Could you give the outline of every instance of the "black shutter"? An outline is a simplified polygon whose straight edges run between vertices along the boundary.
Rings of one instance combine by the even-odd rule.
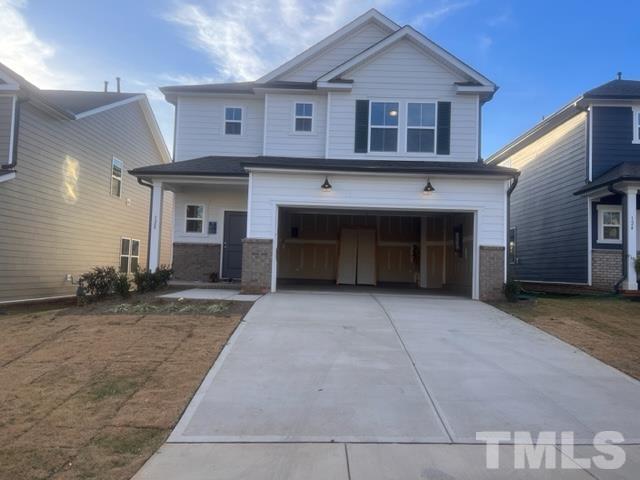
[[[359,153],[366,153],[368,150],[368,140],[369,118],[369,100],[356,100],[355,113],[355,133],[354,152]]]
[[[451,102],[438,102],[437,119],[437,155],[446,155],[450,154],[451,119]]]

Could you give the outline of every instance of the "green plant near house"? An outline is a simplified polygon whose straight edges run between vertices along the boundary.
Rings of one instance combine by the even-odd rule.
[[[113,266],[109,266],[105,267],[95,267],[89,272],[84,274],[79,278],[87,294],[97,298],[102,298],[114,292],[116,283],[118,279],[118,274],[116,270]]]
[[[166,286],[174,271],[168,266],[160,266],[154,273],[149,270],[137,270],[134,274],[134,281],[136,285],[136,289],[138,293],[144,293],[149,291],[153,291]]]
[[[126,298],[130,296],[132,284],[127,274],[122,273],[117,276],[114,286],[114,291],[118,294],[123,298]]]
[[[510,302],[517,302],[522,289],[520,282],[513,280],[508,280],[504,285],[503,289],[506,299]]]
[[[637,274],[640,275],[640,257],[636,257],[635,260],[634,265],[635,263],[635,269]]]

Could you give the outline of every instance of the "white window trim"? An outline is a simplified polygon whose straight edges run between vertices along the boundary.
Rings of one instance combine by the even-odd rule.
[[[123,180],[124,162],[114,156],[112,158],[112,162],[110,166],[110,196],[118,198],[122,198],[123,188]],[[119,195],[113,195],[113,186],[114,180],[120,180],[120,186]],[[120,163],[120,177],[114,176],[114,164]]]
[[[369,102],[368,136],[367,147],[367,152],[370,153],[382,155],[390,155],[399,153],[400,151],[399,147],[401,143],[400,132],[401,134],[401,112],[402,102],[398,100],[370,99]],[[390,125],[372,125],[372,107],[373,103],[398,103],[398,124],[394,126]],[[396,149],[393,151],[371,151],[372,128],[380,128],[397,129],[397,136]]]
[[[222,131],[223,135],[231,137],[239,137],[243,136],[245,131],[244,127],[245,115],[245,111],[244,107],[237,105],[225,105],[223,108],[223,122]],[[235,120],[226,120],[226,109],[240,109],[241,113],[241,121]],[[226,133],[226,126],[227,122],[234,123],[240,123],[240,134],[230,134]]]
[[[640,131],[639,133],[640,127],[640,106],[632,106],[633,118],[633,131],[632,144],[640,144]]]
[[[405,129],[405,142],[404,146],[405,148],[404,152],[410,155],[423,156],[437,156],[437,131],[438,109],[438,101],[434,100],[410,100],[406,102],[405,110],[406,114]],[[432,152],[413,152],[408,151],[408,133],[409,129],[415,129],[434,130],[434,148]],[[434,127],[424,126],[409,126],[409,104],[434,104]]]
[[[598,243],[605,244],[622,244],[623,228],[622,207],[615,205],[605,205],[601,204],[597,205],[598,231]],[[604,230],[603,217],[605,212],[615,212],[620,214],[620,222],[619,229],[620,235],[619,239],[604,239]]]
[[[194,203],[186,203],[184,208],[185,214],[183,226],[184,232],[185,235],[202,236],[206,234],[205,229],[206,209],[204,204]],[[202,224],[201,231],[199,232],[191,232],[187,231],[187,222],[190,220],[201,220]],[[202,218],[188,217],[187,213],[190,206],[202,207]]]
[[[310,135],[315,133],[315,123],[314,118],[316,110],[315,102],[311,101],[293,101],[293,121],[292,130],[294,134],[299,135]],[[296,130],[296,121],[298,118],[303,119],[311,119],[311,131],[300,131]],[[312,116],[299,115],[296,114],[298,104],[310,104],[312,107]]]
[[[134,238],[126,237],[120,237],[119,255],[118,272],[121,273],[131,274],[133,273],[131,265],[132,264],[131,260],[135,257],[138,261],[138,268],[140,265],[140,240]],[[120,270],[121,260],[123,256],[128,258],[127,268],[127,272],[121,272]],[[129,249],[128,254],[122,254],[122,240],[129,240]],[[134,241],[138,243],[138,255],[132,255],[132,245]]]

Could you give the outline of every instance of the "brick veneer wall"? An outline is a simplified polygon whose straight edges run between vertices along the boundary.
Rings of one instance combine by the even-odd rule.
[[[180,243],[173,243],[173,259],[174,279],[179,280],[202,281],[210,281],[210,275],[214,272],[219,275],[221,246],[218,244],[202,244]]]
[[[272,263],[272,239],[266,239],[244,238],[243,242],[242,263],[242,276],[241,280],[242,286],[242,291],[248,293],[264,293],[270,290],[271,285]]]
[[[504,257],[505,251],[504,247],[492,246],[479,246],[479,294],[480,300],[495,300],[503,297],[504,271]]]
[[[616,283],[622,276],[622,250],[592,249],[592,287],[604,290],[613,290]]]

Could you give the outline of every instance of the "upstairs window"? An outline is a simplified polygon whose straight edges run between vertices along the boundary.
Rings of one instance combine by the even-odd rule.
[[[396,152],[398,141],[398,127],[399,105],[397,102],[371,102],[370,123],[370,146],[369,150],[372,152]]]
[[[634,107],[633,110],[633,143],[640,143],[640,107]]]
[[[139,240],[127,238],[122,238],[121,241],[120,264],[119,272],[127,274],[137,271],[139,266],[139,260],[140,244]]]
[[[622,210],[620,206],[602,205],[597,205],[598,215],[598,243],[605,243],[618,244],[622,243]]]
[[[241,107],[225,107],[225,135],[241,135],[242,131],[242,120],[243,112]]]
[[[407,114],[407,152],[414,152],[433,153],[435,149],[436,115],[436,103],[408,103]]]
[[[186,210],[185,233],[203,233],[204,205],[186,205]]]
[[[294,127],[296,132],[312,132],[313,108],[313,103],[295,103],[295,125]]]
[[[122,182],[123,162],[115,157],[112,159],[111,174],[111,185],[110,187],[111,195],[117,197],[121,197],[122,189]]]

